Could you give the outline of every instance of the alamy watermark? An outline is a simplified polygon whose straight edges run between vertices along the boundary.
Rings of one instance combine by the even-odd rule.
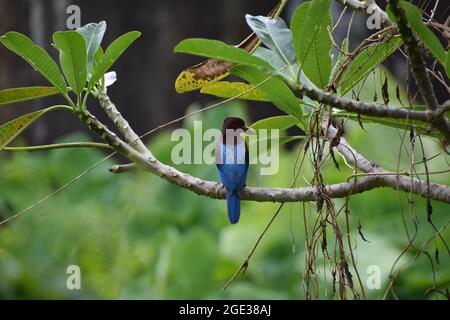
[[[66,10],[66,12],[68,16],[66,20],[66,25],[67,29],[76,29],[81,27],[81,10],[79,6],[77,5],[69,5]]]
[[[66,270],[66,273],[69,275],[66,280],[66,286],[68,290],[80,290],[81,288],[81,270],[79,266],[77,265],[69,265]]]
[[[377,11],[373,6],[369,6],[368,8],[367,6],[366,13],[369,15],[366,21],[366,25],[369,30],[380,30],[381,28],[381,13],[378,9]]]
[[[370,290],[377,290],[381,288],[381,270],[379,266],[375,265],[370,265],[369,267],[368,265],[366,272],[368,276],[366,280],[366,287]]]
[[[279,169],[279,141],[280,135],[279,130],[275,129],[270,130],[264,129],[258,130],[257,134],[248,134],[248,151],[241,150],[239,147],[228,147],[222,156],[217,148],[218,142],[228,146],[233,146],[239,141],[243,141],[244,130],[226,130],[225,136],[221,130],[211,128],[203,131],[203,126],[201,121],[194,121],[194,127],[193,131],[182,128],[173,131],[171,137],[171,141],[179,142],[173,148],[171,154],[171,159],[173,163],[177,165],[184,164],[206,164],[210,165],[215,164],[244,164],[246,161],[245,152],[248,152],[248,161],[250,165],[258,164],[260,168],[260,175],[273,175],[277,173]]]

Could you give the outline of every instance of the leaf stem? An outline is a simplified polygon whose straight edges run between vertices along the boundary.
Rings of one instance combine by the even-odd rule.
[[[47,109],[46,113],[53,110],[65,110],[73,112],[75,110],[72,106],[64,105],[56,105],[48,108]]]
[[[26,152],[37,151],[57,149],[76,148],[95,148],[109,150],[114,150],[108,144],[89,142],[75,142],[71,143],[64,143],[44,145],[35,146],[19,147],[6,147],[0,150],[0,151],[11,152]]]
[[[70,107],[69,106],[66,107],[69,107],[69,108],[74,110],[76,109],[76,105],[73,101],[68,94],[64,93],[62,93],[63,97],[69,102]]]

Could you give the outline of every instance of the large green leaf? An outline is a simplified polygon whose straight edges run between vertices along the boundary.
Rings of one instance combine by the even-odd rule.
[[[402,42],[401,38],[395,37],[381,43],[372,45],[363,50],[348,66],[342,75],[338,84],[341,94],[343,95],[351,89],[369,73],[394,52],[399,47]]]
[[[206,86],[201,88],[200,92],[203,94],[207,94],[222,98],[230,98],[235,97],[239,95],[239,99],[245,100],[260,101],[271,101],[264,92],[257,88],[249,84],[241,82],[236,82],[220,81]],[[244,92],[248,92],[244,94]],[[253,89],[250,91],[248,90]]]
[[[246,16],[246,20],[248,24],[265,46],[277,53],[285,65],[293,65],[296,59],[294,50],[292,46],[292,36],[291,32],[287,27],[285,22],[280,18],[274,19],[263,16],[254,16],[247,14]]]
[[[439,40],[435,34],[423,23],[422,18],[422,13],[420,9],[414,5],[406,1],[400,1],[400,4],[404,11],[409,24],[414,32],[424,45],[428,48],[441,64],[441,65],[445,66],[446,62],[446,58],[445,51]],[[395,17],[393,15],[389,5],[387,9],[388,15],[391,21],[395,21]]]
[[[272,50],[263,47],[259,47],[253,54],[269,62],[273,67],[275,71],[269,73],[279,75],[284,78],[287,83],[293,86],[298,82],[308,86],[312,85],[311,81],[305,77],[304,73],[300,69],[298,63],[296,62],[289,66],[291,68],[285,68],[285,65],[277,53]],[[308,97],[304,97],[304,102],[312,102]]]
[[[3,105],[26,101],[44,97],[54,95],[59,93],[58,89],[54,87],[24,87],[20,88],[16,88],[8,89],[0,91],[0,106]]]
[[[332,65],[331,54],[332,43],[328,29],[332,24],[332,19],[330,11],[330,0],[314,0],[304,3],[298,7],[293,16],[291,22],[291,28],[293,35],[293,41],[298,63],[306,76],[319,88],[323,88],[328,84],[331,72]]]
[[[299,123],[299,120],[295,117],[288,115],[284,116],[276,116],[263,119],[256,122],[251,125],[252,128],[256,130],[263,129],[273,129],[284,130],[289,128]]]
[[[87,50],[87,64],[88,78],[91,73],[91,69],[94,59],[96,53],[100,47],[104,34],[106,30],[106,21],[102,21],[98,23],[89,23],[84,26],[77,29],[76,31],[80,33],[84,38],[86,42]]]
[[[297,76],[299,72],[299,67],[296,61],[292,64],[287,67],[280,57],[275,51],[262,47],[258,47],[253,54],[253,55],[261,58],[265,60],[271,64],[274,70],[273,74],[278,74],[285,78],[289,83],[295,84],[297,80]]]
[[[285,82],[278,78],[270,75],[256,68],[240,65],[232,68],[231,73],[243,79],[256,86],[268,96],[274,105],[284,112],[293,116],[302,121],[302,102],[294,94]]]
[[[59,32],[55,32],[53,35],[53,39],[55,46],[60,52],[60,63],[61,65],[67,80],[70,86],[75,93],[80,94],[86,86],[87,76],[87,58],[86,43],[82,35],[76,31],[70,30],[71,31]]]
[[[122,54],[141,34],[140,32],[136,31],[131,31],[121,36],[109,45],[104,54],[101,58],[99,62],[95,67],[92,73],[92,77],[89,81],[89,85],[88,86],[89,90],[98,82],[114,63]]]
[[[54,61],[44,49],[37,45],[30,39],[24,35],[17,32],[9,32],[0,37],[0,41],[10,50],[20,56],[31,65],[34,69],[42,74],[47,80],[64,94],[67,94],[67,88],[66,83],[57,65]]]
[[[232,46],[218,40],[200,39],[187,39],[180,42],[174,49],[174,53],[185,53],[227,61],[248,66],[259,67],[270,69],[271,65],[267,62],[259,58],[252,55],[243,49]]]
[[[37,119],[48,112],[59,109],[66,109],[69,107],[61,106],[54,106],[41,110],[24,115],[18,118],[12,120],[0,126],[0,150],[10,143],[10,142],[28,127],[32,123]]]

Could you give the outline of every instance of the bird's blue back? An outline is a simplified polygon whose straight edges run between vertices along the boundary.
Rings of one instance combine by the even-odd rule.
[[[227,190],[226,194],[227,206],[227,211],[228,217],[231,223],[234,224],[238,222],[240,217],[240,199],[239,192],[245,187],[248,169],[248,152],[245,143],[242,139],[238,139],[237,144],[224,144],[220,140],[216,147],[216,164],[221,182]]]
[[[242,141],[232,145],[228,145],[221,143],[218,145],[216,157],[218,173],[222,183],[228,190],[239,191],[245,187],[249,165],[247,159],[245,143]]]

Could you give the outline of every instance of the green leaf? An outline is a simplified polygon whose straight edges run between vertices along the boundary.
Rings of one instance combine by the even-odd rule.
[[[67,88],[66,83],[57,65],[54,61],[44,49],[37,45],[29,38],[17,32],[9,32],[0,37],[0,41],[10,50],[20,56],[32,66],[35,70],[39,72],[54,86],[65,95],[67,94]]]
[[[371,45],[365,49],[351,62],[343,73],[338,84],[340,88],[341,95],[343,95],[351,89],[369,73],[394,52],[401,45],[402,41],[400,37],[394,37],[385,42],[378,44]]]
[[[265,93],[257,88],[253,88],[254,86],[241,82],[236,82],[220,81],[206,86],[201,88],[200,93],[211,95],[222,98],[230,98],[235,97],[239,95],[239,99],[245,100],[260,101],[266,101],[270,102],[270,100]],[[242,94],[250,89],[253,89],[247,93]]]
[[[0,91],[0,106],[20,102],[31,100],[48,96],[54,95],[59,93],[58,89],[54,87],[24,87],[20,88],[16,88],[8,89]]]
[[[106,21],[102,21],[98,23],[89,23],[84,26],[77,29],[76,31],[82,35],[85,40],[87,48],[87,68],[88,76],[90,76],[91,72],[92,65],[95,59],[95,55],[100,47],[102,40],[106,30]]]
[[[332,65],[332,61],[330,53],[332,48],[332,42],[328,30],[332,24],[332,19],[330,11],[330,0],[314,0],[304,3],[298,7],[293,16],[291,22],[291,28],[293,35],[293,41],[298,63],[306,76],[319,88],[323,88],[328,84],[331,72]]]
[[[86,86],[87,76],[87,58],[86,43],[82,35],[76,31],[70,30],[71,31],[59,32],[55,32],[53,35],[53,39],[55,46],[60,52],[60,63],[61,65],[67,80],[70,86],[75,93],[80,94]]]
[[[7,145],[16,137],[22,132],[32,123],[37,119],[48,112],[59,109],[69,109],[69,107],[63,106],[54,106],[41,110],[24,115],[18,118],[12,120],[0,126],[0,150],[4,148]]]
[[[245,17],[248,24],[265,46],[277,53],[285,65],[293,65],[296,59],[294,50],[292,46],[292,36],[291,32],[287,27],[285,22],[280,18],[274,19],[263,16],[254,16],[247,14]]]
[[[432,53],[445,68],[446,60],[445,51],[442,45],[436,35],[423,23],[422,18],[422,13],[420,9],[414,5],[406,1],[400,1],[400,5],[404,11],[409,24],[413,30],[416,35],[421,41]],[[389,5],[387,9],[388,15],[391,21],[396,21],[392,13]]]
[[[139,37],[140,37],[141,33],[137,31],[131,31],[117,38],[114,42],[110,44],[102,57],[99,62],[95,67],[92,73],[92,76],[89,82],[88,89],[91,90],[94,85],[98,82],[114,63],[131,44]]]
[[[94,67],[99,64],[100,61],[104,54],[104,52],[102,48],[103,47],[99,47],[94,56]]]
[[[232,46],[220,41],[205,39],[187,39],[180,42],[174,49],[174,53],[185,53],[192,54],[209,58],[212,58],[249,66],[271,69],[271,65],[265,61],[252,55],[243,49]]]
[[[284,130],[289,128],[299,123],[299,120],[295,117],[288,115],[284,116],[275,116],[260,120],[252,124],[251,127],[256,130],[263,129],[273,129]]]
[[[284,81],[274,76],[269,75],[261,70],[247,66],[240,65],[232,68],[231,73],[247,81],[253,85],[257,85],[260,90],[264,92],[270,99],[274,105],[284,112],[293,116],[302,121],[302,101],[298,99]]]
[[[286,65],[281,59],[277,53],[272,50],[262,47],[258,47],[253,54],[253,55],[265,60],[270,63],[275,71],[271,73],[280,75],[290,83],[295,84],[297,81],[297,76],[299,72],[299,66],[296,61],[292,64],[288,66],[288,68],[285,67]]]
[[[282,68],[286,66],[285,65],[279,56],[272,50],[263,47],[259,47],[253,54],[269,62],[273,67],[275,71],[270,74],[278,75],[285,79],[287,83],[293,86],[299,81],[301,83],[305,85],[311,86],[312,84],[310,80],[305,77],[303,71],[301,71],[297,62],[294,62],[294,64],[290,65],[290,68]],[[305,96],[303,99],[304,102],[311,102],[312,100]]]

